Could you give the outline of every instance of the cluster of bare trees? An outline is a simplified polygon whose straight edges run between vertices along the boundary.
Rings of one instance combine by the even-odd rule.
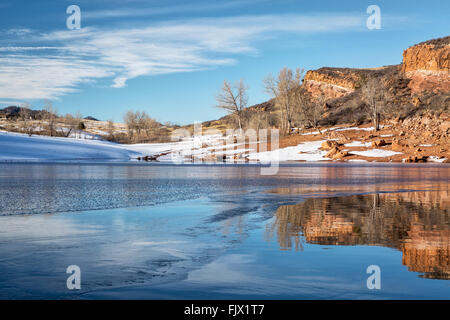
[[[248,127],[255,129],[259,129],[263,126],[268,126],[275,125],[280,128],[282,133],[287,134],[291,132],[295,125],[305,126],[319,128],[318,125],[322,115],[324,105],[326,101],[323,96],[313,99],[309,92],[302,87],[302,79],[304,75],[304,69],[296,69],[294,73],[290,68],[283,68],[275,79],[271,74],[263,82],[265,90],[274,100],[276,109],[278,110],[279,118],[276,124],[268,113],[260,110],[256,110],[250,114],[244,111],[248,103],[248,87],[243,80],[232,85],[225,81],[220,93],[216,96],[217,106],[235,115],[238,120],[238,126],[241,131],[245,120]]]
[[[295,76],[291,69],[283,68],[275,79],[271,74],[264,81],[264,85],[267,93],[275,99],[275,105],[280,111],[280,128],[282,132],[289,133],[293,127],[294,118],[299,110],[300,108],[299,104],[304,102],[300,90],[301,81],[304,71],[296,68]]]
[[[127,127],[128,131],[128,135],[131,140],[135,142],[138,141],[144,141],[151,136],[152,132],[159,128],[159,123],[155,120],[150,117],[145,111],[136,111],[136,112],[129,110],[124,116],[124,121]]]
[[[78,111],[75,115],[67,114],[62,118],[62,122],[66,125],[64,129],[62,134],[67,137],[69,137],[73,131],[78,130],[82,130],[86,129],[81,113]],[[48,116],[51,117],[53,116]]]
[[[85,128],[81,113],[77,112],[75,115],[67,114],[64,116],[59,116],[57,109],[50,100],[45,101],[43,110],[39,112],[31,110],[28,104],[24,103],[20,105],[18,113],[15,117],[9,118],[14,122],[14,126],[11,123],[10,130],[13,131],[18,129],[19,131],[30,135],[35,134],[42,134],[46,135],[68,137],[75,130],[84,130]]]
[[[8,125],[10,131],[18,130],[29,135],[36,134],[64,137],[68,137],[77,132],[85,130],[86,126],[82,115],[79,111],[73,115],[69,113],[65,115],[59,115],[57,109],[50,100],[46,100],[42,111],[36,111],[30,110],[27,104],[21,105],[17,114]],[[107,133],[106,138],[111,141],[126,143],[145,142],[164,142],[170,140],[170,131],[148,115],[145,111],[130,111],[125,114],[123,118],[127,128],[127,133],[116,130],[116,126],[112,120],[108,120],[103,130]]]
[[[53,107],[53,103],[50,101],[46,101],[44,107],[43,124],[45,128],[48,132],[50,136],[58,136],[69,137],[74,131],[79,130],[84,130],[85,126],[82,114],[78,111],[73,115],[69,113],[63,116],[59,116],[57,108]]]

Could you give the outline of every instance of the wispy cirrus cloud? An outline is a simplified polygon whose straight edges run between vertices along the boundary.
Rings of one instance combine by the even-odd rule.
[[[191,3],[157,6],[152,5],[151,7],[143,8],[116,7],[113,9],[90,11],[83,13],[83,18],[89,19],[105,19],[109,18],[138,17],[145,17],[184,13],[182,14],[191,13],[209,12],[234,8],[249,6],[249,5],[254,6],[264,2],[268,2],[270,0],[230,0],[215,2],[207,1],[194,5]]]
[[[34,99],[54,99],[77,90],[80,85],[105,78],[111,78],[111,86],[117,88],[124,87],[129,79],[144,76],[201,70],[236,63],[239,56],[258,53],[258,42],[274,39],[286,33],[307,33],[336,32],[352,30],[363,30],[365,25],[364,16],[357,14],[346,14],[296,15],[283,15],[244,16],[182,20],[131,28],[110,29],[90,28],[50,32],[45,34],[27,31],[20,34],[29,34],[29,40],[33,45],[16,44],[9,46],[0,46],[0,98],[29,100]]]

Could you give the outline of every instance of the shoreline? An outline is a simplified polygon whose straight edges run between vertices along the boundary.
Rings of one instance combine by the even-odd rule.
[[[248,136],[237,144],[235,136],[195,136],[175,142],[139,144],[120,144],[107,141],[43,136],[4,131],[0,131],[0,162],[31,162],[36,163],[53,161],[58,162],[75,162],[96,161],[115,162],[119,161],[132,162],[161,162],[184,163],[258,163],[262,165],[270,163],[359,162],[406,163],[450,163],[450,116],[440,118],[420,117],[411,119],[383,121],[378,132],[369,125],[345,125],[322,127],[319,133],[316,129],[298,130],[287,136],[280,137],[276,147],[271,145],[270,138],[264,146],[260,141],[249,144]]]

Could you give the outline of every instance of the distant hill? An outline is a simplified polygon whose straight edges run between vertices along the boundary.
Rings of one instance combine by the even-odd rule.
[[[43,110],[34,110],[17,106],[9,106],[3,109],[0,109],[0,112],[3,112],[6,116],[7,119],[12,119],[19,118],[21,110],[26,110],[27,112],[27,116],[32,119],[35,120],[41,120],[45,118],[48,113],[47,111]],[[101,121],[91,116],[86,116],[88,117],[84,117],[85,120],[97,121]]]
[[[99,121],[101,120],[95,118],[91,116],[88,116],[83,118],[86,120]]]
[[[41,120],[45,118],[47,116],[48,112],[44,110],[32,110],[32,109],[15,106],[10,106],[3,109],[0,109],[0,112],[2,112],[5,114],[7,119],[12,119],[19,118],[20,116],[21,110],[26,110],[27,112],[27,116],[32,119],[37,120]]]

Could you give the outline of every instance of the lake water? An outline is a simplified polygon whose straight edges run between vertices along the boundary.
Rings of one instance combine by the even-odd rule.
[[[302,164],[282,165],[275,176],[262,176],[257,165],[181,165],[122,163],[24,164],[2,163],[0,167],[0,299],[225,299],[417,299],[450,299],[450,166],[442,164]],[[81,290],[68,290],[66,268],[75,264],[81,268]],[[380,289],[369,289],[367,267],[377,265],[380,271]]]

